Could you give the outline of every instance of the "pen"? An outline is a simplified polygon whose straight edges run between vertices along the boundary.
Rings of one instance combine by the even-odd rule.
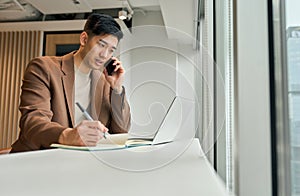
[[[76,104],[83,114],[87,120],[93,121],[92,117],[91,117],[87,111],[79,104],[81,103],[76,102]],[[103,136],[106,140],[106,135],[104,131]]]

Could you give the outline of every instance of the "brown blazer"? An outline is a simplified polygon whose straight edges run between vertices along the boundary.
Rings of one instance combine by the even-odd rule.
[[[46,56],[33,59],[28,65],[24,75],[22,87],[21,99],[19,108],[21,112],[21,116],[19,125],[21,130],[17,141],[12,146],[12,152],[16,152],[34,150],[49,148],[52,143],[57,143],[60,135],[62,131],[69,127],[74,127],[74,61],[73,57],[74,51],[62,57]],[[104,74],[97,70],[91,71],[91,99],[90,112],[93,118],[98,120],[108,127],[110,133],[121,133],[128,132],[130,125],[130,109],[127,101],[125,97],[125,89],[121,95],[114,93],[111,89],[109,84],[106,80]]]

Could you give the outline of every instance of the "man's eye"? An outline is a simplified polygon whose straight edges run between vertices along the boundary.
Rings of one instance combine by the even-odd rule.
[[[99,46],[104,47],[106,46],[104,43],[100,42],[99,41]]]

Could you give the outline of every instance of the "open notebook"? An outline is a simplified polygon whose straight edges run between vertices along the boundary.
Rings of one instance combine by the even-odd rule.
[[[160,124],[159,128],[157,129],[153,138],[146,138],[142,137],[128,136],[128,134],[115,134],[107,135],[107,139],[102,139],[95,147],[79,146],[73,146],[58,144],[52,144],[51,147],[61,148],[65,149],[84,150],[96,151],[97,150],[108,150],[129,148],[133,147],[149,145],[154,145],[167,143],[172,142],[178,133],[180,129],[182,123],[188,115],[185,113],[190,112],[191,106],[190,101],[187,106],[187,99],[176,96],[173,100]]]

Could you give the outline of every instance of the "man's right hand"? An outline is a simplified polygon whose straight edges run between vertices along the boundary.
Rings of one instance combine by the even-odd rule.
[[[58,141],[61,144],[79,146],[96,146],[100,139],[102,139],[105,132],[109,131],[108,130],[100,121],[89,121],[85,120],[80,123],[77,127],[65,129],[61,134]]]

